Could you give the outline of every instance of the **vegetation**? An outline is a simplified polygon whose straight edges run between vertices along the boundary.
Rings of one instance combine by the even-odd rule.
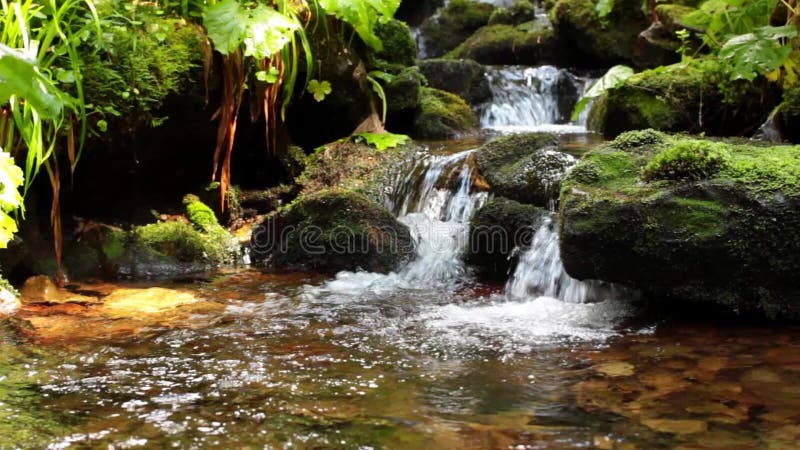
[[[641,175],[647,181],[660,180],[699,180],[706,179],[718,173],[730,160],[730,156],[724,144],[705,141],[683,141],[656,154],[653,158],[644,168]]]

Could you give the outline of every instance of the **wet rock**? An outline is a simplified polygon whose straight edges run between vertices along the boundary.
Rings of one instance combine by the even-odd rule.
[[[453,138],[475,133],[478,125],[478,120],[475,114],[466,102],[455,94],[425,87],[420,90],[420,106],[414,121],[413,128],[408,132],[412,137],[418,139],[438,139]]]
[[[18,310],[21,305],[17,292],[13,288],[6,280],[0,277],[0,318],[14,314]]]
[[[546,206],[558,198],[562,178],[575,163],[574,157],[559,151],[558,142],[554,135],[539,133],[525,133],[504,137],[483,146],[477,152],[477,160],[480,171],[492,187],[495,193],[516,201],[542,206]]]
[[[654,430],[662,433],[677,434],[681,435],[688,434],[701,433],[707,431],[708,427],[708,423],[697,420],[683,420],[661,419],[649,419],[641,421],[643,424]]]
[[[477,211],[470,220],[470,227],[469,248],[466,254],[466,261],[471,265],[478,268],[482,275],[499,280],[507,280],[513,263],[511,259],[515,251],[529,245],[534,232],[539,225],[544,211],[540,208],[530,205],[523,204],[503,197],[496,197]]]
[[[794,143],[800,143],[800,84],[796,84],[785,90],[782,97],[782,101],[778,109],[779,118],[778,121],[782,138]]]
[[[635,366],[626,362],[609,362],[592,367],[595,371],[600,373],[609,377],[625,377],[633,375],[635,372]]]
[[[768,91],[765,96],[755,83],[742,83],[738,81],[729,81],[715,60],[700,59],[635,74],[619,87],[608,91],[605,99],[595,103],[590,114],[590,126],[608,138],[613,138],[625,131],[651,128],[663,131],[683,131],[723,136],[750,136],[758,129],[777,102]],[[726,97],[720,85],[725,85],[726,91],[737,98]]]
[[[554,20],[555,33],[562,44],[561,53],[578,53],[581,65],[603,65],[608,66],[619,63],[631,63],[638,34],[648,27],[649,21],[642,11],[641,3],[636,0],[616,1],[612,11],[604,21],[600,19],[595,9],[595,3],[582,0],[558,0],[551,13]]]
[[[56,304],[73,303],[82,304],[97,303],[99,298],[80,295],[57,287],[49,277],[41,275],[29,278],[25,283],[21,290],[20,301],[23,305],[44,304]]]
[[[113,319],[139,319],[149,320],[159,316],[166,319],[175,314],[178,309],[183,314],[219,313],[224,310],[224,306],[218,303],[210,302],[200,299],[190,292],[155,287],[146,289],[117,289],[102,300],[102,305],[99,309],[99,313],[106,317]]]
[[[678,31],[684,29],[692,30],[694,28],[692,22],[685,20],[686,16],[698,10],[695,7],[677,4],[660,4],[656,6],[655,12],[659,22],[667,32],[673,35]],[[703,31],[697,30],[694,31]]]
[[[613,142],[595,148],[571,171],[564,184],[561,200],[560,231],[562,257],[567,273],[579,279],[599,279],[635,286],[658,298],[668,298],[674,301],[706,301],[743,311],[760,311],[770,316],[783,315],[796,317],[800,291],[792,281],[794,272],[800,269],[800,241],[793,238],[800,227],[800,182],[793,174],[799,170],[800,148],[788,146],[764,147],[738,143],[719,143],[661,134],[651,130],[626,133]],[[723,157],[718,168],[708,172],[701,169],[707,161],[701,157],[704,148],[722,152]],[[673,174],[657,180],[646,181],[645,173],[657,167]],[[692,176],[678,167],[699,169]],[[677,154],[686,149],[694,149],[681,157]],[[663,155],[674,155],[674,159],[666,161]]]
[[[519,25],[492,25],[481,28],[456,48],[444,56],[448,59],[472,59],[482,64],[497,65],[516,65],[568,64],[569,54],[561,52],[551,24],[545,16]]]
[[[529,0],[515,0],[509,7],[501,7],[495,10],[490,17],[489,24],[493,25],[497,24],[516,25],[527,22],[533,19],[535,15],[535,5]]]
[[[251,247],[254,262],[266,262],[274,267],[314,269],[332,272],[363,269],[368,271],[385,273],[395,269],[412,255],[414,247],[408,228],[402,224],[384,207],[353,191],[333,190],[325,190],[302,196],[291,205],[272,214],[254,231]]]
[[[452,93],[461,97],[473,106],[489,101],[492,96],[488,80],[485,75],[485,69],[481,64],[469,59],[452,60],[446,59],[431,59],[419,61],[419,68],[427,80],[430,87]]]
[[[389,131],[405,132],[412,127],[418,110],[420,106],[420,93],[422,88],[426,83],[426,78],[420,71],[418,67],[409,67],[402,70],[391,78],[388,82],[383,81],[383,87],[387,101],[387,115],[386,126]]]
[[[674,32],[670,31],[659,22],[654,22],[645,30],[640,33],[637,39],[634,49],[633,56],[636,66],[641,67],[651,67],[664,66],[676,63],[680,61],[680,57],[678,50],[681,44],[675,36]]]
[[[441,56],[459,45],[477,30],[487,24],[495,8],[492,4],[467,0],[452,0],[434,16],[425,21],[420,29],[424,43],[426,57],[436,58]]]
[[[444,4],[444,0],[417,0],[415,1],[402,1],[396,13],[396,17],[412,26],[418,26],[427,18],[433,15],[436,10]]]

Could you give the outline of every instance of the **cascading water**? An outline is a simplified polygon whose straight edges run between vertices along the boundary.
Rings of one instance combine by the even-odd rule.
[[[482,127],[507,131],[552,131],[564,133],[585,133],[585,114],[574,122],[569,122],[573,108],[590,83],[589,79],[578,77],[565,70],[551,66],[529,67],[510,66],[487,68],[487,75],[492,93],[492,100],[479,108]]]

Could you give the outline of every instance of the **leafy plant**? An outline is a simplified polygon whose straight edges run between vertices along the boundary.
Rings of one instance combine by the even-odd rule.
[[[608,24],[608,17],[613,11],[615,4],[615,0],[599,0],[595,6],[595,10],[601,23],[604,27]]]
[[[315,79],[309,82],[307,89],[309,93],[311,93],[316,101],[319,102],[323,101],[327,95],[328,95],[332,92],[332,88],[330,82],[325,80],[321,81],[321,82]]]
[[[600,78],[591,85],[587,91],[576,105],[571,118],[572,121],[576,121],[580,115],[593,100],[603,95],[607,91],[619,87],[629,78],[634,74],[634,70],[628,66],[618,65],[613,67]]]
[[[374,146],[380,151],[382,151],[390,148],[394,148],[407,143],[411,140],[409,136],[400,134],[396,134],[387,132],[383,133],[369,133],[366,132],[353,135],[357,141],[362,140],[368,144]]]
[[[730,74],[732,79],[743,79],[751,81],[761,74],[766,74],[780,69],[786,62],[793,50],[792,45],[785,40],[796,37],[798,32],[793,24],[780,27],[765,26],[757,28],[751,32],[734,37],[727,41],[720,50],[719,57],[728,64]],[[797,79],[796,72],[792,70],[793,79]]]
[[[340,20],[351,25],[360,38],[368,45],[379,52],[383,47],[381,40],[375,32],[377,23],[385,23],[392,18],[399,7],[401,0],[317,0],[319,4],[326,12],[335,16]]]

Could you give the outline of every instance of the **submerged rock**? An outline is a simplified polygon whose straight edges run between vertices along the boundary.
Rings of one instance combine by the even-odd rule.
[[[575,163],[574,157],[559,151],[558,139],[553,135],[544,133],[524,133],[507,136],[486,144],[477,151],[477,162],[481,173],[489,183],[495,193],[516,201],[542,206],[546,206],[558,198],[562,179],[566,173]]]
[[[626,131],[651,128],[663,131],[699,133],[704,132],[712,135],[725,136],[737,135],[750,136],[757,130],[774,106],[769,91],[765,97],[760,88],[751,83],[725,81],[726,77],[715,60],[693,60],[686,63],[681,63],[635,74],[621,86],[608,91],[605,98],[600,99],[591,110],[589,124],[592,129],[611,139]]]
[[[190,292],[155,287],[146,289],[136,289],[124,288],[118,289],[102,299],[102,305],[99,310],[102,315],[112,319],[141,319],[150,320],[159,316],[164,316],[159,319],[169,319],[168,315],[172,315],[178,310],[184,314],[192,314],[224,311],[224,306],[218,303],[210,302],[200,299]]]
[[[461,97],[473,106],[489,101],[492,95],[489,83],[485,73],[485,69],[481,64],[469,59],[452,60],[448,59],[431,59],[419,61],[419,68],[427,80],[430,87],[452,93]]]
[[[363,270],[385,273],[395,269],[412,255],[414,247],[408,228],[399,222],[387,209],[357,192],[332,189],[304,195],[292,204],[272,214],[254,231],[251,246],[254,262],[265,262],[280,268],[288,267],[337,272],[343,270]]]
[[[498,280],[508,280],[510,270],[513,265],[511,260],[516,250],[529,246],[535,230],[539,227],[544,211],[540,208],[524,204],[501,197],[497,197],[475,212],[470,222],[469,248],[465,256],[466,261],[471,265],[477,267],[482,274]]]
[[[22,305],[43,304],[60,304],[71,303],[82,304],[97,303],[99,298],[78,294],[64,289],[58,288],[49,277],[42,275],[29,278],[24,284],[20,293],[20,301]]]
[[[415,119],[413,127],[409,134],[414,138],[423,139],[441,139],[458,137],[476,132],[478,120],[475,114],[466,102],[460,96],[443,91],[426,87],[421,89],[420,106]]]
[[[562,259],[569,275],[581,279],[598,279],[630,285],[646,292],[649,297],[667,297],[675,300],[713,302],[741,311],[757,310],[772,316],[798,317],[800,290],[793,279],[800,266],[800,186],[800,147],[782,146],[770,147],[708,141],[667,135],[648,130],[623,134],[617,140],[592,150],[571,172],[564,183],[560,214]]]

